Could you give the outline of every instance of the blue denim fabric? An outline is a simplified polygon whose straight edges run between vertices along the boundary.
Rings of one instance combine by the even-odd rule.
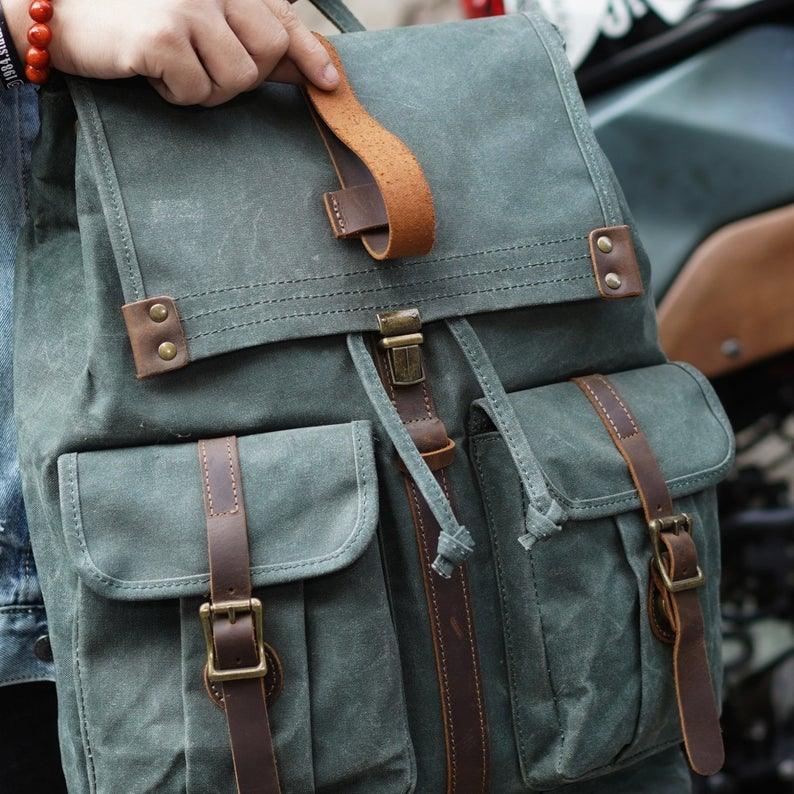
[[[26,213],[27,174],[30,156],[30,145],[38,130],[38,111],[35,91],[31,87],[0,92],[0,685],[29,681],[53,679],[53,665],[37,658],[33,651],[35,640],[47,632],[45,613],[30,544],[21,491],[12,403],[12,289],[17,235]]]

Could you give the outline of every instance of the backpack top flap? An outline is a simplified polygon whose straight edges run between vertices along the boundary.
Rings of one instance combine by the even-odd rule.
[[[592,229],[623,224],[621,203],[610,170],[593,137],[558,35],[544,19],[522,14],[498,19],[342,35],[333,39],[354,90],[367,111],[413,150],[430,184],[436,213],[436,245],[428,256],[376,263],[356,240],[335,240],[323,207],[323,194],[338,187],[337,179],[300,89],[270,83],[218,109],[169,107],[142,81],[103,83],[72,79],[69,84],[80,122],[77,152],[78,210],[82,226],[104,218],[111,247],[93,241],[83,252],[98,267],[110,267],[111,248],[126,304],[162,295],[172,299],[181,322],[189,361],[263,343],[376,328],[376,311],[416,305],[428,321],[450,316],[599,297],[587,238]]]

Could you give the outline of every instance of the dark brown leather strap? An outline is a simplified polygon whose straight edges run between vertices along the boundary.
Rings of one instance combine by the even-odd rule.
[[[261,602],[252,598],[248,538],[236,437],[198,441],[198,452],[202,478],[209,556],[211,601],[201,607],[201,616],[208,645],[208,662],[206,675],[210,683],[221,683],[223,703],[227,719],[238,794],[278,794],[280,787],[266,704],[265,679],[267,665],[262,634]]]
[[[340,74],[340,85],[330,93],[308,84],[306,91],[314,119],[336,170],[342,189],[325,195],[324,201],[332,229],[338,238],[360,237],[367,252],[377,260],[426,255],[432,248],[435,240],[435,214],[432,193],[421,166],[407,145],[372,117],[361,104],[347,78],[344,67],[334,46],[328,40],[318,36]]]
[[[432,571],[441,530],[431,511],[408,474],[403,470],[405,487],[415,529],[434,649],[445,739],[447,768],[447,794],[480,794],[489,788],[489,740],[468,578],[465,566],[458,566],[448,580]],[[377,348],[374,357],[382,381],[402,420],[420,452],[426,460],[447,497],[452,501],[449,482],[444,469],[453,460],[454,446],[436,412],[428,384],[424,381],[410,385],[394,386],[386,350]]]
[[[598,414],[624,459],[640,497],[655,549],[651,570],[649,598],[649,620],[654,634],[662,641],[673,645],[673,670],[680,722],[687,757],[693,770],[702,775],[714,775],[724,764],[724,752],[717,707],[706,651],[704,622],[697,590],[704,580],[692,534],[691,518],[683,514],[675,515],[669,489],[649,444],[625,402],[608,379],[599,374],[574,379]]]

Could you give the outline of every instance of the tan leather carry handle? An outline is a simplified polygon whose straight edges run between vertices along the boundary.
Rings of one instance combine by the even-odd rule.
[[[385,128],[365,110],[352,89],[337,51],[326,38],[318,36],[340,74],[340,84],[333,92],[326,92],[308,84],[306,90],[314,116],[343,189],[325,194],[325,206],[334,234],[341,238],[359,237],[368,253],[377,260],[426,255],[432,249],[435,239],[435,215],[432,193],[421,166],[412,152],[398,137]]]

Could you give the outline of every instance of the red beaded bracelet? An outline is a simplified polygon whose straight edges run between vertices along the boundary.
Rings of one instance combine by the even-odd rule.
[[[53,15],[53,6],[50,0],[32,0],[29,10],[29,14],[34,23],[28,31],[28,39],[30,46],[25,55],[25,74],[30,83],[43,84],[49,79],[50,54],[48,48],[52,38],[52,31],[48,24]]]

